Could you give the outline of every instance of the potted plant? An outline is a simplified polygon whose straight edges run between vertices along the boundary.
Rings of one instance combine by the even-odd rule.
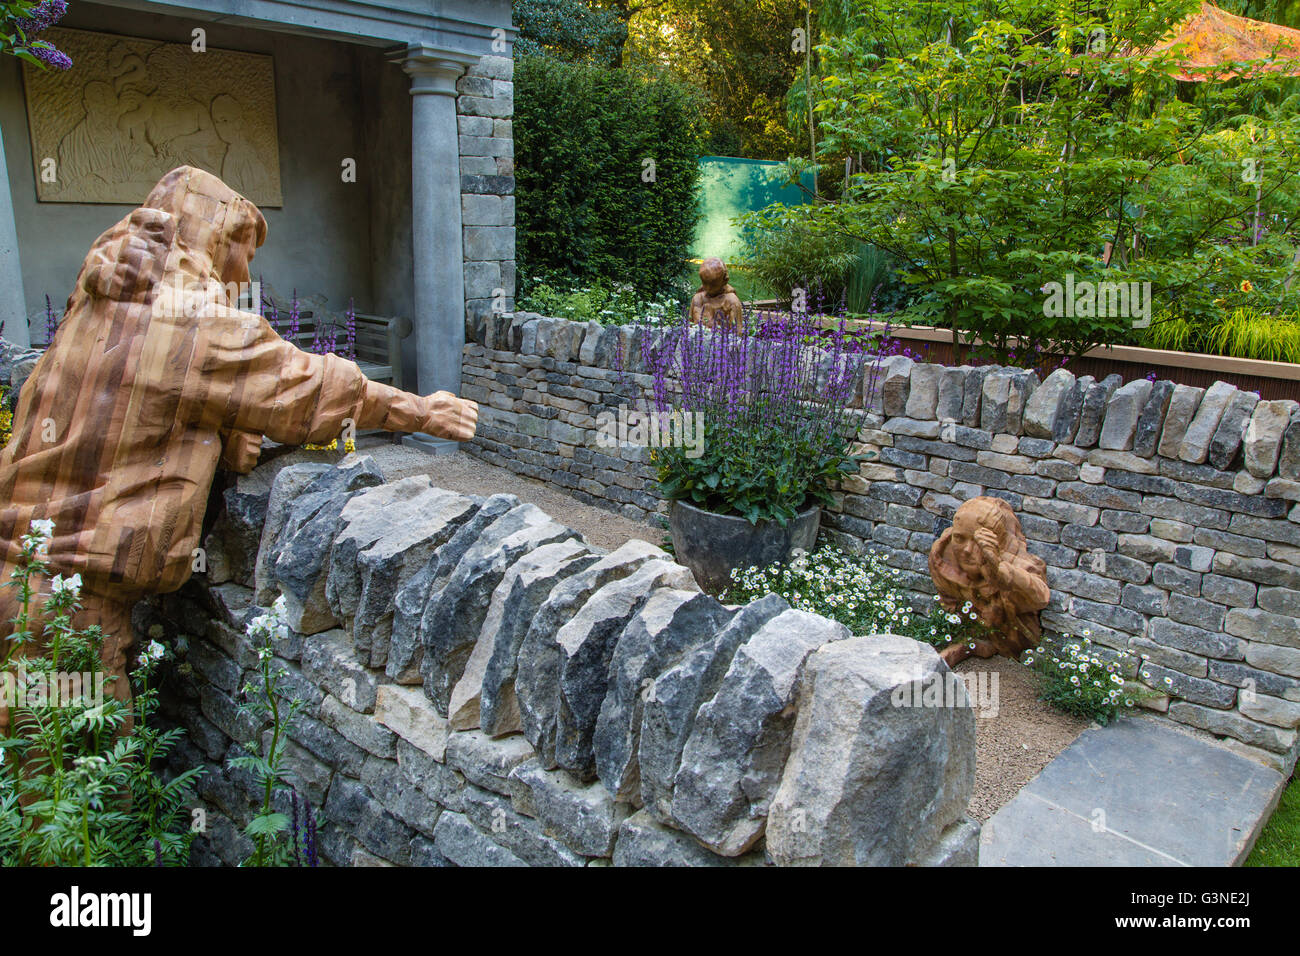
[[[669,526],[676,558],[691,569],[702,588],[716,593],[729,584],[731,570],[787,560],[793,549],[813,550],[819,528],[821,508],[831,502],[831,483],[856,472],[865,456],[850,453],[858,421],[848,405],[861,389],[863,356],[846,352],[843,329],[826,334],[805,314],[768,314],[747,317],[742,333],[721,325],[711,330],[691,325],[688,320],[642,338],[643,362],[653,377],[654,412],[660,432],[652,456],[663,496],[670,501]],[[679,418],[692,442],[673,440]]]

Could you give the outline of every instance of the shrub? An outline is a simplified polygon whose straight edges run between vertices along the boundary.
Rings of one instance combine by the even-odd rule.
[[[914,314],[950,327],[987,357],[1009,364],[1014,351],[1075,358],[1097,345],[1132,341],[1134,327],[1152,317],[1146,305],[1102,308],[1083,296],[1078,308],[1058,308],[1059,289],[1071,283],[1149,283],[1151,297],[1188,315],[1209,315],[1247,279],[1282,302],[1296,252],[1290,233],[1296,219],[1300,98],[1286,96],[1277,77],[1182,84],[1182,93],[1168,75],[1171,58],[1143,53],[1197,5],[1193,0],[1116,0],[1103,6],[1063,6],[1042,0],[862,2],[852,28],[822,43],[819,159],[859,154],[862,171],[851,176],[842,197],[812,206],[768,209],[769,222],[795,215],[809,217],[811,231],[853,236],[896,255],[917,298]],[[1104,56],[1091,42],[1104,35]]]
[[[269,613],[256,616],[246,625],[246,632],[258,655],[257,681],[244,685],[242,711],[250,716],[255,724],[269,723],[267,734],[247,743],[243,755],[231,757],[228,762],[231,767],[252,774],[261,790],[263,799],[258,811],[244,830],[253,842],[254,850],[243,866],[317,866],[316,813],[305,798],[300,799],[286,765],[287,733],[293,721],[307,706],[305,701],[288,693],[286,674],[274,655],[273,641],[287,638],[288,626],[284,619],[284,599],[281,595]],[[286,803],[291,812],[287,814],[281,809]]]
[[[668,500],[685,500],[707,511],[744,517],[752,523],[771,519],[783,524],[810,505],[831,503],[830,483],[857,471],[863,458],[848,451],[858,424],[847,403],[859,388],[867,357],[846,352],[842,327],[827,339],[814,338],[815,326],[808,315],[782,315],[768,321],[764,336],[733,332],[726,324],[708,332],[686,319],[642,337],[642,359],[652,375],[655,409],[661,416],[682,415],[703,426],[703,447],[663,441],[653,454],[662,493]]]
[[[0,54],[6,53],[26,61],[37,67],[65,70],[71,67],[71,60],[48,41],[35,38],[61,19],[67,8],[66,0],[16,0],[0,4]]]
[[[515,68],[515,113],[517,257],[520,275],[551,281],[629,283],[640,296],[654,297],[672,288],[681,272],[699,215],[696,192],[701,124],[696,94],[671,78],[627,69],[614,70],[538,57],[520,59]]]
[[[900,571],[889,566],[882,555],[874,551],[858,557],[832,547],[824,547],[806,555],[798,552],[789,563],[778,563],[764,568],[754,567],[732,571],[733,584],[721,596],[726,603],[745,603],[771,593],[781,596],[795,609],[809,611],[844,624],[854,635],[889,633],[907,636],[940,648],[955,641],[972,639],[981,629],[969,607],[962,613],[950,613],[935,604],[923,612],[913,607]]]
[[[1167,313],[1153,321],[1141,343],[1154,348],[1293,363],[1300,362],[1300,320],[1293,314],[1274,316],[1249,308],[1237,308],[1216,322],[1192,319]]]
[[[12,692],[8,737],[0,740],[0,861],[1,865],[118,866],[185,864],[192,839],[186,808],[198,770],[189,770],[165,781],[153,771],[184,733],[178,728],[163,730],[153,721],[158,705],[154,673],[168,651],[156,640],[150,641],[131,677],[136,692],[130,705],[103,695],[103,684],[112,679],[104,673],[101,658],[103,636],[98,626],[78,631],[70,625],[79,608],[80,578],[52,577],[50,598],[44,603],[46,654],[26,657],[20,652],[32,639],[28,629],[35,576],[49,576],[42,556],[53,522],[36,522],[22,540],[23,554],[10,585],[19,591],[19,614],[4,644],[0,677],[6,698]],[[16,696],[20,685],[26,688],[23,700]]]
[[[746,228],[747,250],[741,264],[761,282],[777,292],[779,300],[789,302],[795,289],[816,290],[823,300],[832,304],[839,303],[845,295],[849,275],[858,264],[854,241],[839,234],[813,232],[805,222],[791,215],[765,226],[750,226]]]
[[[646,320],[660,322],[677,313],[681,305],[679,298],[666,296],[655,300],[644,300],[628,283],[610,284],[598,281],[584,286],[572,285],[556,288],[545,282],[533,283],[530,293],[519,300],[518,308],[547,316],[581,322],[596,321],[606,325],[624,325]]]
[[[1150,693],[1126,682],[1121,675],[1123,664],[1137,659],[1129,652],[1116,652],[1119,660],[1108,660],[1095,650],[1085,630],[1084,636],[1078,639],[1065,638],[1058,649],[1047,642],[1023,654],[1021,662],[1033,669],[1039,678],[1039,699],[1069,714],[1093,720],[1103,725]]]

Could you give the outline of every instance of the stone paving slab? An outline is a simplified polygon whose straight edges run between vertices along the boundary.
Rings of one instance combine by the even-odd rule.
[[[1240,866],[1276,805],[1287,780],[1280,773],[1226,748],[1151,719],[1133,718],[1086,730],[1013,799],[985,823],[981,839],[980,866]]]

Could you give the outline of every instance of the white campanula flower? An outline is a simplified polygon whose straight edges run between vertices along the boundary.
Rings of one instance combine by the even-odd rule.
[[[150,661],[160,661],[165,657],[166,651],[165,647],[155,639],[148,644],[143,656]]]
[[[66,592],[75,597],[79,595],[82,584],[81,578],[78,572],[65,579],[62,575],[55,575],[51,582],[51,589],[53,594],[60,595]]]
[[[52,537],[55,529],[55,522],[51,519],[37,519],[30,522],[31,535],[44,539],[48,539]]]

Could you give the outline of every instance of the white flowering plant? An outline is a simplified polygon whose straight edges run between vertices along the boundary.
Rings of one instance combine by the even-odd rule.
[[[610,283],[598,281],[585,285],[556,280],[552,282],[539,281],[533,284],[528,294],[520,299],[518,304],[519,310],[535,312],[545,316],[579,322],[595,321],[605,325],[625,325],[647,321],[662,321],[679,313],[681,303],[672,297],[646,299],[638,295],[632,285],[625,283]]]
[[[7,723],[0,735],[0,862],[1,866],[184,865],[194,836],[188,825],[187,809],[197,768],[164,780],[154,770],[184,733],[180,728],[160,728],[153,719],[158,707],[155,673],[168,652],[155,633],[129,676],[135,693],[129,703],[104,692],[115,678],[103,671],[102,654],[104,635],[98,625],[76,629],[71,622],[81,608],[81,575],[50,575],[46,557],[55,523],[38,519],[21,538],[22,553],[8,585],[18,591],[17,612],[0,658],[0,723]],[[32,609],[42,577],[50,583],[39,628],[32,627]],[[40,654],[27,650],[40,630]]]
[[[286,675],[274,652],[274,645],[290,637],[285,598],[281,594],[268,612],[251,618],[244,630],[258,655],[256,682],[250,680],[241,690],[241,709],[259,724],[269,724],[267,735],[257,734],[245,747],[246,753],[229,759],[229,766],[253,773],[262,792],[262,806],[244,830],[255,846],[253,852],[241,865],[257,867],[274,866],[317,866],[316,814],[305,798],[300,798],[292,783],[292,775],[284,764],[289,725],[306,706],[306,701],[292,694],[286,684]]]
[[[940,648],[956,641],[974,640],[982,636],[983,628],[970,605],[949,613],[936,602],[924,610],[917,609],[899,570],[889,566],[882,555],[871,551],[859,557],[829,546],[806,554],[796,551],[790,562],[733,570],[731,586],[721,596],[728,603],[745,603],[768,594],[781,595],[793,608],[812,612],[844,624],[855,635],[893,633],[913,638]]]
[[[1035,671],[1039,679],[1039,698],[1066,713],[1106,724],[1150,695],[1149,691],[1125,679],[1124,672],[1137,662],[1137,658],[1128,651],[1112,651],[1103,656],[1090,639],[1088,630],[1084,629],[1080,637],[1063,636],[1059,640],[1047,641],[1025,652],[1020,661]]]

